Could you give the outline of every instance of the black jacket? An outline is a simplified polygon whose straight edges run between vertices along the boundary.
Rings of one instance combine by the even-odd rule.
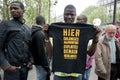
[[[47,59],[45,47],[45,36],[44,32],[43,32],[41,27],[37,25],[33,25],[35,26],[32,26],[32,52],[34,63],[35,65],[39,65],[43,67],[43,69],[44,67],[46,71],[47,70],[48,72],[49,68],[48,59]]]
[[[13,20],[9,20],[4,22],[0,24],[0,54],[4,54],[5,57],[11,65],[20,66],[18,65],[23,65],[25,63],[29,62],[31,57],[29,49],[29,44],[31,41],[31,32],[29,27],[22,22],[21,21],[12,19]]]

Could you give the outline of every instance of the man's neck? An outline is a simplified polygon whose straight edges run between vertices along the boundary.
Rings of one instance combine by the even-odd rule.
[[[18,21],[22,23],[25,23],[25,20],[22,18],[13,18],[13,19]]]

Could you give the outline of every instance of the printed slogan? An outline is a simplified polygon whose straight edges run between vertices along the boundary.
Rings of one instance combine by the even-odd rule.
[[[80,29],[63,29],[63,37],[64,43],[63,47],[64,59],[77,59],[78,51],[79,38],[80,34]]]

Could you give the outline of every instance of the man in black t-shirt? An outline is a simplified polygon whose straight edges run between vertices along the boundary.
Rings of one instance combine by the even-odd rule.
[[[84,72],[84,68],[86,63],[87,45],[89,40],[94,38],[95,36],[95,30],[92,25],[82,24],[77,24],[61,23],[53,23],[50,28],[49,30],[49,34],[53,37],[53,69],[52,67],[54,73],[55,72],[60,72],[71,73],[82,74]]]
[[[88,40],[91,38],[95,38],[95,42],[97,42],[96,38],[94,37],[97,36],[93,33],[98,33],[100,29],[96,28],[96,32],[93,28],[92,25],[73,24],[76,16],[76,10],[74,6],[72,5],[67,5],[64,10],[64,19],[65,23],[56,23],[52,24],[49,30],[50,35],[53,37],[53,62],[52,69],[54,73],[54,80],[81,80],[81,76],[85,69],[86,61],[86,54],[93,55],[94,53],[92,52],[95,52],[91,50],[92,48],[87,52],[86,49],[87,46],[84,46],[84,44],[86,45]],[[83,48],[84,54],[80,54],[80,52]],[[86,35],[86,33],[91,33],[86,36],[84,36],[84,34]],[[83,25],[86,28],[85,30],[83,27]],[[92,26],[88,28],[87,26]],[[69,55],[69,53],[71,54],[73,55]],[[80,66],[81,63],[81,68]]]

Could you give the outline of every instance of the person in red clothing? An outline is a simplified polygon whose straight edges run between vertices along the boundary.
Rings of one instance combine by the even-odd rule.
[[[117,27],[117,31],[115,36],[118,40],[120,43],[120,22],[116,22],[115,25]]]

